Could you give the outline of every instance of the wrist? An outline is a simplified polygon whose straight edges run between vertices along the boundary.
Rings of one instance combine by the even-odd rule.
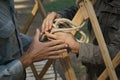
[[[73,48],[73,52],[77,54],[79,53],[80,46],[79,42],[75,42]]]
[[[28,53],[24,53],[26,54],[19,58],[19,59],[23,65],[23,68],[25,68],[29,66],[32,62],[32,61],[29,54]]]

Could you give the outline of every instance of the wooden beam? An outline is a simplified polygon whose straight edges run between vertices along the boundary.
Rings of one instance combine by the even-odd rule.
[[[28,18],[22,31],[21,32],[25,34],[27,33],[30,27],[30,26],[32,23],[38,11],[38,3],[39,2],[35,1],[35,4]]]
[[[88,0],[84,0],[85,6],[88,12],[87,12],[89,17],[92,24],[92,27],[94,31],[96,37],[101,51],[103,59],[105,63],[107,71],[111,80],[118,80],[117,75],[116,77],[116,72],[115,71],[110,57],[109,54],[107,47],[102,34],[99,23],[98,22],[97,17],[94,15],[96,15],[93,8],[92,3]]]
[[[114,59],[113,58],[112,62],[115,69],[120,63],[120,52],[118,52]],[[106,68],[100,76],[99,76],[97,80],[104,80],[108,77],[108,73]]]
[[[38,77],[39,77],[39,80],[42,80],[43,78],[43,77],[47,71],[49,67],[50,67],[53,62],[53,60],[48,60],[47,62],[41,71]]]

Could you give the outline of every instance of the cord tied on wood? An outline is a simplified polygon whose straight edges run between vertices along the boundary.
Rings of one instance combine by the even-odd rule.
[[[71,20],[65,18],[61,18],[59,19],[55,19],[55,23],[53,25],[53,30],[52,28],[51,33],[54,33],[62,31],[63,32],[69,32],[73,30],[74,30],[78,31],[81,35],[81,36],[80,40],[76,39],[78,42],[87,42],[87,37],[85,33],[83,32],[81,28],[85,25],[85,22],[83,22],[80,26],[76,26]],[[61,26],[62,26],[62,27],[61,28]]]

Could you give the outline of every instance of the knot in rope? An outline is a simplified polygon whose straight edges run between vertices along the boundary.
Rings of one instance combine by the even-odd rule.
[[[54,28],[52,29],[51,33],[54,33],[62,31],[65,32],[69,32],[73,30],[74,30],[78,31],[81,35],[81,36],[80,40],[76,39],[78,42],[87,42],[87,36],[86,35],[81,29],[85,24],[85,22],[83,22],[80,26],[76,26],[71,20],[65,18],[61,18],[59,19],[55,19],[55,23],[53,25]],[[62,25],[62,27],[59,26]]]

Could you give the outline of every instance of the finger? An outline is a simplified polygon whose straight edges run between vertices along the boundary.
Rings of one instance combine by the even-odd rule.
[[[46,27],[46,31],[53,29],[52,28],[53,22],[55,18],[55,17],[51,15],[52,16],[49,15],[47,19]]]
[[[40,36],[40,34],[41,34],[39,29],[36,29],[34,37],[35,40],[39,40]]]
[[[55,16],[51,17],[49,19],[49,25],[48,29],[51,30],[52,28],[53,23],[55,19]]]
[[[46,23],[46,19],[45,18],[42,24],[42,32],[45,32]]]
[[[62,56],[49,56],[48,59],[57,59],[62,58]]]
[[[45,27],[45,31],[48,31],[49,25],[49,18],[47,18],[46,21]]]
[[[50,52],[48,56],[59,56],[57,55],[61,56],[59,55],[68,51],[65,49],[61,49],[63,50],[59,50]]]
[[[50,47],[53,46],[60,44],[64,44],[66,42],[62,40],[53,40],[45,43],[46,44]]]
[[[50,20],[49,24],[49,28],[47,29],[51,30],[52,29],[53,21],[54,20]]]
[[[68,45],[66,44],[60,44],[62,45],[57,45],[49,48],[50,51],[55,51],[63,49],[68,50],[64,48],[68,48]]]
[[[48,32],[45,32],[45,35],[49,38],[53,39],[57,39],[57,37],[55,35]]]

